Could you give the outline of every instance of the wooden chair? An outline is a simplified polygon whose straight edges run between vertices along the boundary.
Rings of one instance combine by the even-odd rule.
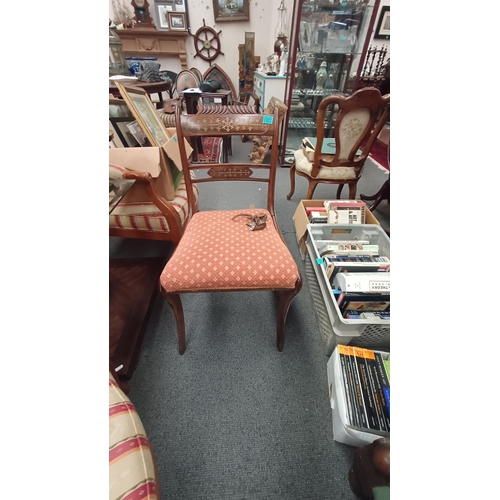
[[[366,159],[374,142],[385,123],[389,110],[390,94],[382,96],[378,89],[372,88],[364,88],[349,96],[331,95],[322,100],[319,106],[317,116],[317,140],[312,161],[308,160],[302,149],[296,149],[290,171],[291,190],[286,199],[290,200],[295,190],[295,173],[307,179],[309,184],[306,199],[311,199],[318,183],[338,184],[337,199],[341,196],[342,189],[345,184],[349,184],[349,199],[355,199],[358,182],[361,176]],[[335,122],[334,131],[335,154],[322,154],[323,142],[326,140],[324,126],[327,107],[338,105],[338,114]],[[359,155],[358,149],[362,151]]]
[[[250,163],[200,164],[192,163],[186,154],[184,139],[199,136],[272,135],[277,144],[279,124],[277,109],[273,115],[247,114],[211,114],[182,115],[178,107],[176,111],[177,134],[189,201],[193,215],[178,246],[160,276],[160,291],[173,310],[177,325],[179,353],[183,354],[186,350],[185,323],[180,294],[194,292],[240,291],[263,290],[275,291],[279,296],[277,327],[277,347],[280,352],[283,348],[285,320],[292,300],[301,289],[302,281],[298,268],[283,239],[279,230],[274,207],[275,180],[279,149],[274,147],[269,164],[254,165]],[[195,189],[198,183],[222,181],[230,188],[233,181],[258,182],[264,183],[267,188],[267,209],[198,211]],[[265,228],[258,230],[248,230],[252,217],[267,218]],[[207,170],[208,177],[192,179],[190,172],[203,169]],[[264,173],[258,177],[252,177],[256,169]],[[203,262],[202,269],[195,265]]]
[[[127,169],[117,165],[109,165],[110,180],[122,179],[135,181],[135,185],[131,188],[109,215],[109,235],[118,237],[168,241],[172,241],[174,245],[178,244],[183,234],[190,215],[185,178],[181,181],[176,191],[174,200],[168,201],[160,195],[155,187],[155,181],[150,174]],[[198,189],[195,185],[192,204],[197,210]],[[141,190],[145,195],[137,197],[137,191],[143,186]]]

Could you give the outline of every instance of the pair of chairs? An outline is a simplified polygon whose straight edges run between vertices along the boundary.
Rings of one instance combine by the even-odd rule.
[[[134,179],[145,184],[147,189],[169,228],[169,237],[177,247],[159,277],[160,292],[173,310],[177,325],[179,353],[183,354],[186,349],[185,318],[180,297],[183,293],[229,291],[274,291],[278,296],[276,334],[276,344],[279,351],[283,350],[285,323],[290,304],[301,288],[302,280],[298,267],[280,234],[274,206],[275,179],[278,160],[278,148],[272,148],[269,163],[237,163],[207,164],[193,163],[187,153],[184,139],[218,136],[271,136],[274,144],[278,144],[279,116],[277,107],[272,114],[241,113],[205,114],[183,114],[180,106],[176,106],[176,129],[184,176],[178,205],[159,199],[150,176],[124,169],[120,174],[124,179]],[[200,211],[198,205],[198,185],[202,183],[223,181],[228,188],[236,181],[249,182],[258,182],[267,189],[267,208],[254,209]],[[142,237],[138,231],[139,220],[121,236],[158,238],[159,231],[141,228],[143,232]],[[206,176],[194,176],[194,172],[202,169],[206,170]],[[120,236],[119,232],[110,230],[110,234]],[[120,203],[110,217],[120,208]]]
[[[366,87],[347,97],[332,95],[324,98],[319,105],[317,116],[317,132],[316,143],[313,156],[308,156],[307,148],[302,148],[295,151],[294,158],[290,168],[290,183],[291,187],[286,199],[290,200],[295,190],[295,174],[307,178],[308,188],[306,199],[312,199],[315,189],[319,183],[336,184],[338,187],[336,197],[340,198],[344,185],[349,185],[349,199],[356,199],[357,184],[362,174],[363,168],[371,148],[387,120],[389,111],[390,95],[382,96],[378,89]],[[325,132],[325,119],[328,113],[337,113],[334,129],[334,138],[327,138]],[[334,147],[334,154],[327,153],[323,146],[326,142]]]

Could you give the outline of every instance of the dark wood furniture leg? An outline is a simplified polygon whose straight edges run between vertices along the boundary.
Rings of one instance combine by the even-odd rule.
[[[109,364],[117,381],[124,391],[128,393],[128,384],[137,365],[151,312],[153,308],[158,289],[158,278],[167,260],[163,257],[155,258],[135,258],[109,259]],[[121,366],[119,370],[114,370]]]
[[[360,194],[361,200],[366,201],[375,201],[369,208],[370,211],[374,211],[379,205],[381,201],[385,200],[390,204],[390,177],[383,185],[379,191],[375,194],[371,196],[363,195],[365,194]]]

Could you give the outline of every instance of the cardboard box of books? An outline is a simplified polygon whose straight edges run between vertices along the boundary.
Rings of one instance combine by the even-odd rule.
[[[390,358],[391,353],[351,346],[337,345],[327,363],[328,388],[333,422],[333,434],[335,441],[357,447],[369,444],[381,437],[390,435],[390,370],[385,364]]]
[[[305,260],[307,252],[306,245],[305,243],[307,238],[307,224],[312,223],[324,223],[320,220],[326,218],[326,222],[328,222],[328,212],[329,212],[325,206],[325,202],[348,201],[346,200],[318,200],[313,199],[309,200],[301,200],[298,205],[293,218],[295,225],[296,235],[302,260]],[[368,208],[365,206],[364,211],[365,224],[374,224],[381,225]],[[343,221],[342,215],[341,213],[339,220]],[[338,222],[342,224],[345,222]]]
[[[175,128],[167,128],[167,134],[169,138],[167,142],[161,147],[109,148],[109,163],[140,172],[149,172],[154,180],[155,188],[162,197],[171,202],[175,197],[175,193],[183,177],[179,148]],[[142,202],[150,200],[143,185],[137,183],[133,187],[127,194],[123,201],[132,202]],[[192,153],[192,148],[186,140],[185,141],[188,156]]]

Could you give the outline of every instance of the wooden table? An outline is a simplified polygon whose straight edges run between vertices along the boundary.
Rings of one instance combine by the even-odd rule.
[[[146,91],[151,99],[151,94],[158,94],[160,102],[164,100],[162,95],[164,91],[168,94],[166,98],[172,98],[172,82],[163,81],[161,82],[144,82],[138,81],[131,85],[133,86],[140,87]],[[120,98],[121,94],[115,84],[110,81],[109,84],[109,93],[116,97]]]
[[[220,89],[215,92],[181,92],[181,93],[185,100],[186,104],[186,110],[188,114],[197,114],[198,110],[198,105],[199,99],[208,99],[217,104],[227,105],[232,104],[232,91],[223,89]],[[224,164],[228,162],[228,152],[230,148],[230,142],[231,136],[224,136],[223,139],[222,160]],[[201,138],[199,138],[190,142],[193,149],[192,160],[194,162],[198,161],[198,151],[201,146]]]

